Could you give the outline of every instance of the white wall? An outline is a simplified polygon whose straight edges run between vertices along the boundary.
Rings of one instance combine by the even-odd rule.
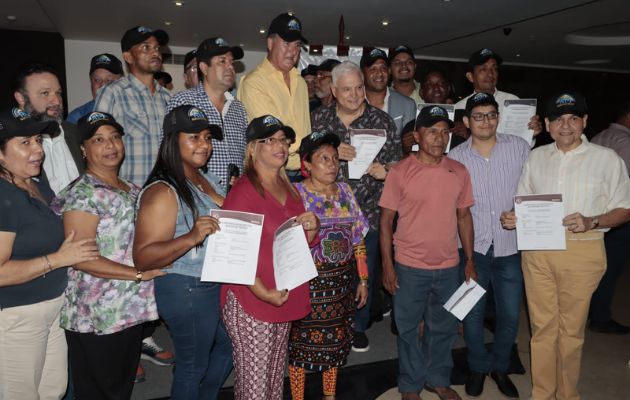
[[[119,42],[107,42],[76,40],[65,40],[66,82],[67,80],[67,98],[69,111],[83,104],[91,99],[91,93],[89,79],[89,68],[91,58],[95,55],[103,53],[110,53],[122,60],[122,54]],[[183,79],[182,75],[183,71],[183,66],[170,64],[165,64],[163,69],[173,77],[174,92],[184,89]],[[265,56],[265,52],[255,51],[245,51],[244,58],[240,61],[244,64],[246,72],[254,68]],[[174,54],[185,54],[193,48],[176,46],[169,46],[170,52]],[[241,73],[237,78],[237,82],[239,82]]]

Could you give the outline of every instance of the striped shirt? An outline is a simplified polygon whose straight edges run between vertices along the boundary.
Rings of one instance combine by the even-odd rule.
[[[581,135],[582,143],[576,148],[565,153],[558,149],[555,142],[533,150],[525,165],[518,187],[517,193],[522,195],[536,194],[562,193],[563,199],[565,216],[577,212],[588,217],[604,214],[616,208],[630,209],[630,182],[624,162],[613,150],[588,142],[586,135]]]
[[[458,161],[465,165],[470,174],[471,178],[475,203],[471,208],[473,218],[475,238],[474,242],[475,252],[486,254],[491,246],[494,246],[494,255],[499,257],[511,255],[517,253],[516,231],[503,229],[500,222],[500,216],[503,211],[507,211],[513,208],[513,197],[516,193],[519,180],[524,165],[530,152],[530,148],[527,142],[519,137],[511,135],[497,134],[497,140],[489,159],[482,157],[472,146],[472,137],[449,152],[448,157]]]
[[[210,123],[218,125],[222,128],[224,139],[220,141],[212,138],[213,149],[208,164],[209,171],[220,179],[220,186],[225,189],[228,181],[228,164],[235,164],[242,174],[246,144],[245,132],[248,124],[245,109],[242,103],[234,98],[229,92],[224,93],[226,101],[221,114],[209,99],[201,82],[198,86],[178,93],[173,96],[168,104],[167,113],[177,106],[184,105],[193,105],[201,109],[206,115]]]
[[[150,89],[137,79],[133,74],[129,75],[108,84],[99,91],[95,100],[94,111],[106,112],[112,115],[123,128],[125,133],[123,140],[125,147],[125,158],[120,170],[121,177],[139,186],[143,186],[156,161],[166,108],[171,94],[154,80],[155,93],[151,94]]]

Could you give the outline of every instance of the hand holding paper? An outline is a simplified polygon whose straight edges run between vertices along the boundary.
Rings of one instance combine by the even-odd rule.
[[[481,298],[485,294],[486,290],[482,287],[474,280],[472,279],[468,282],[464,282],[455,292],[444,305],[444,308],[451,313],[461,321],[462,321],[474,306]]]

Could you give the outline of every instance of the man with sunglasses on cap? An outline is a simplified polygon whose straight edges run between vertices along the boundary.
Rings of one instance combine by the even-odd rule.
[[[476,279],[473,251],[473,220],[469,209],[474,203],[470,177],[464,165],[443,155],[452,124],[445,109],[439,106],[430,106],[422,109],[418,115],[414,137],[419,146],[419,152],[402,160],[389,170],[380,199],[380,248],[382,256],[383,285],[394,297],[394,316],[398,332],[397,342],[399,358],[398,388],[404,400],[420,400],[419,392],[425,389],[436,393],[440,399],[459,400],[459,396],[450,386],[450,376],[453,365],[451,350],[457,336],[457,319],[442,306],[460,285],[459,260],[457,235],[461,241],[465,263],[464,271],[466,280]],[[424,331],[421,340],[418,336],[418,326],[424,319]],[[395,234],[393,228],[396,213],[398,217]]]
[[[293,15],[286,13],[277,16],[271,23],[268,30],[267,43],[267,56],[256,68],[242,79],[238,89],[237,97],[244,105],[250,120],[267,114],[274,116],[296,131],[296,139],[289,149],[289,157],[286,167],[287,173],[290,179],[297,181],[301,180],[299,155],[297,153],[302,138],[311,132],[308,89],[306,83],[296,68],[302,45],[308,43],[302,35],[302,24],[298,18]]]
[[[209,170],[220,179],[220,184],[227,189],[230,184],[230,165],[236,166],[239,171],[243,171],[243,163],[246,144],[245,133],[247,126],[247,116],[243,104],[232,95],[229,91],[234,85],[236,73],[234,67],[234,61],[242,58],[244,54],[242,49],[237,46],[230,46],[225,39],[217,37],[204,40],[196,51],[197,66],[201,83],[195,87],[178,93],[171,98],[167,108],[168,112],[178,106],[187,104],[196,106],[202,110],[210,122],[221,127],[223,132],[223,140],[213,139],[213,151],[208,163]]]
[[[91,59],[89,76],[90,80],[92,98],[93,99],[73,110],[68,116],[66,120],[71,123],[76,124],[81,117],[93,111],[96,96],[99,89],[110,82],[120,79],[124,74],[121,61],[115,56],[107,53],[103,53],[95,56]]]
[[[517,335],[523,282],[520,256],[517,246],[515,231],[503,229],[499,219],[501,210],[511,209],[523,166],[530,153],[529,144],[520,137],[497,133],[499,115],[497,102],[492,95],[480,92],[467,99],[463,122],[471,132],[471,137],[448,153],[448,157],[462,163],[467,169],[471,177],[475,205],[471,207],[475,231],[474,258],[478,278],[477,283],[486,290],[492,286],[496,311],[496,322],[492,350],[488,351],[485,344],[484,320],[487,292],[468,314],[464,320],[464,337],[468,350],[468,360],[469,374],[466,380],[465,388],[467,395],[475,397],[481,395],[486,375],[490,375],[504,395],[510,398],[519,398],[518,390],[507,374],[513,347]],[[460,260],[461,273],[464,266]]]
[[[153,75],[161,70],[162,64],[161,46],[167,45],[169,39],[167,33],[162,30],[155,30],[139,25],[126,31],[121,41],[121,50],[129,71],[128,75],[106,86],[97,94],[94,110],[109,113],[125,128],[126,134],[123,138],[126,150],[126,157],[121,167],[120,176],[140,186],[145,183],[156,159],[161,133],[161,129],[168,102],[171,96],[168,90],[159,85]]]
[[[611,149],[590,143],[584,133],[588,119],[586,101],[582,95],[573,91],[563,91],[554,96],[546,103],[545,126],[555,142],[533,150],[525,165],[517,190],[518,195],[561,194],[566,216],[562,220],[566,237],[566,250],[530,250],[522,252],[522,266],[532,334],[531,343],[532,399],[579,399],[578,387],[585,326],[591,297],[606,269],[606,258],[603,238],[605,232],[630,220],[630,180],[623,160]],[[516,216],[512,210],[501,214],[503,228],[512,229],[516,228]]]

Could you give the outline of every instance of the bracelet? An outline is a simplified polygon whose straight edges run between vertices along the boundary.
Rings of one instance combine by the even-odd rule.
[[[44,267],[48,269],[49,270],[45,270],[43,276],[45,278],[47,273],[52,272],[53,270],[52,265],[50,261],[47,256],[48,255],[43,255],[44,263],[45,261]]]
[[[136,283],[140,283],[142,280],[143,276],[143,272],[139,270],[136,270],[136,276],[135,281]]]
[[[361,287],[362,286],[368,287],[368,280],[366,279],[361,279],[359,283]]]

